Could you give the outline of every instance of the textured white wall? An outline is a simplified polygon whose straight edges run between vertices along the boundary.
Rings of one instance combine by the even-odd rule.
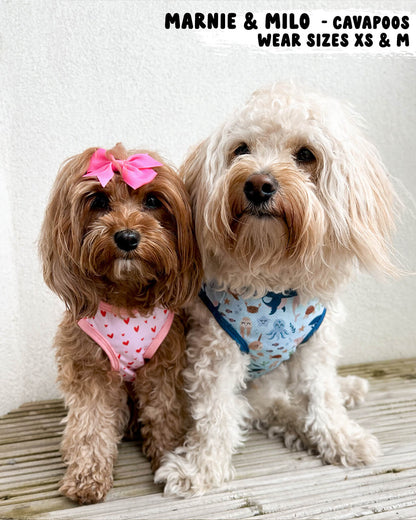
[[[0,348],[0,414],[27,400],[57,397],[52,341],[63,306],[44,286],[37,256],[36,243],[48,195],[59,164],[67,157],[95,145],[109,147],[121,139],[128,147],[140,146],[155,148],[178,165],[190,146],[206,136],[256,88],[274,81],[291,79],[351,102],[368,120],[369,134],[378,147],[390,171],[415,195],[415,107],[416,61],[412,57],[384,56],[276,54],[243,47],[217,48],[204,45],[193,31],[165,31],[163,14],[167,11],[229,11],[266,10],[362,8],[362,0],[338,1],[320,0],[274,1],[130,1],[100,0],[66,1],[2,1],[0,5],[1,151],[0,205],[2,246],[0,250],[1,271]],[[343,332],[345,363],[416,355],[415,328],[415,279],[411,277],[392,282],[379,282],[362,275],[344,295],[350,318]],[[415,221],[406,213],[399,227],[396,244],[408,267],[415,270]],[[366,1],[365,9],[415,10],[415,2],[402,0]]]

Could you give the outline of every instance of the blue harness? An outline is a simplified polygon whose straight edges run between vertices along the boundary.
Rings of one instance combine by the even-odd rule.
[[[245,299],[235,294],[217,289],[214,283],[204,285],[198,295],[219,324],[239,346],[241,351],[251,356],[249,369],[251,378],[256,378],[276,368],[294,353],[298,345],[306,343],[321,325],[326,314],[326,310],[318,299],[313,299],[302,305],[297,294],[294,290],[279,294],[270,292],[261,298],[253,298]]]

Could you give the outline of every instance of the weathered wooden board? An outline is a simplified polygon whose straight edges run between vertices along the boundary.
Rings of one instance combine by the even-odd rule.
[[[296,519],[321,520],[343,520],[375,516],[376,520],[416,519],[416,359],[410,360],[376,363],[344,368],[341,373],[351,373],[369,378],[372,389],[365,404],[350,413],[352,417],[376,434],[382,444],[383,455],[374,466],[362,468],[344,468],[322,465],[318,459],[304,452],[289,452],[279,440],[272,440],[257,432],[253,432],[245,445],[235,457],[236,479],[206,496],[183,500],[163,497],[159,487],[153,484],[149,465],[141,454],[139,445],[134,442],[123,442],[120,447],[113,488],[104,503],[88,506],[77,506],[59,494],[58,485],[64,471],[59,452],[65,410],[61,400],[28,403],[0,419],[0,519],[19,518],[60,520],[65,519],[123,520],[136,519],[170,520],[203,519],[247,519],[259,516],[265,519],[290,520]]]

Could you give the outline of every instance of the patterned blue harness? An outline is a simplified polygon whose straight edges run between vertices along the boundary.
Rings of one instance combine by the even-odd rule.
[[[210,311],[218,323],[238,344],[242,352],[251,355],[249,370],[251,378],[256,378],[276,368],[294,353],[298,345],[306,343],[321,325],[326,314],[326,310],[318,299],[311,299],[305,304],[301,304],[299,297],[295,291],[288,291],[284,293],[277,293],[269,292],[261,298],[254,298],[244,299],[240,296],[216,288],[215,283],[204,284],[199,294],[202,301]]]

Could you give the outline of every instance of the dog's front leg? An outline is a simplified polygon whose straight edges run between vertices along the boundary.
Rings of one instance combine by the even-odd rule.
[[[90,375],[85,371],[83,375],[83,381],[74,382],[70,391],[65,392],[66,403],[69,407],[66,426],[61,447],[63,458],[67,468],[66,472],[61,482],[60,492],[73,500],[83,504],[94,503],[103,500],[112,486],[113,478],[113,464],[117,455],[117,445],[120,440],[128,415],[125,392],[121,389],[118,382],[110,383],[107,373],[98,375],[92,370]]]
[[[343,395],[335,364],[337,341],[332,329],[332,324],[329,318],[308,343],[300,347],[288,363],[290,374],[290,390],[293,406],[287,403],[283,406],[277,407],[278,423],[283,426],[286,420],[285,436],[286,444],[301,441],[308,448],[317,452],[326,463],[354,466],[373,463],[381,452],[376,438],[348,417],[344,404],[345,399]]]
[[[208,323],[203,327],[197,327],[190,332],[188,338],[188,368],[184,371],[185,382],[191,401],[191,411],[194,423],[187,436],[184,445],[165,457],[155,477],[156,482],[165,484],[165,493],[181,496],[200,495],[232,478],[233,474],[232,455],[243,439],[245,421],[248,415],[248,403],[241,393],[241,389],[245,386],[245,379],[249,357],[242,354],[235,343],[216,323],[213,319],[204,314],[200,323]]]
[[[184,390],[182,372],[186,365],[185,350],[185,341],[183,327],[178,317],[175,319],[169,333],[152,358],[138,371],[135,383],[135,393],[139,403],[139,419],[141,426],[141,435],[143,439],[143,451],[150,461],[153,472],[159,467],[162,456],[183,443],[184,437],[189,424],[187,397]]]
[[[65,429],[61,446],[62,455],[67,468],[60,487],[61,493],[80,503],[93,503],[103,500],[112,485],[113,463],[117,454],[117,447],[129,417],[126,392],[118,374],[110,371],[108,361],[97,345],[66,317],[57,336],[58,377],[68,410]],[[68,351],[74,355],[68,357]]]

